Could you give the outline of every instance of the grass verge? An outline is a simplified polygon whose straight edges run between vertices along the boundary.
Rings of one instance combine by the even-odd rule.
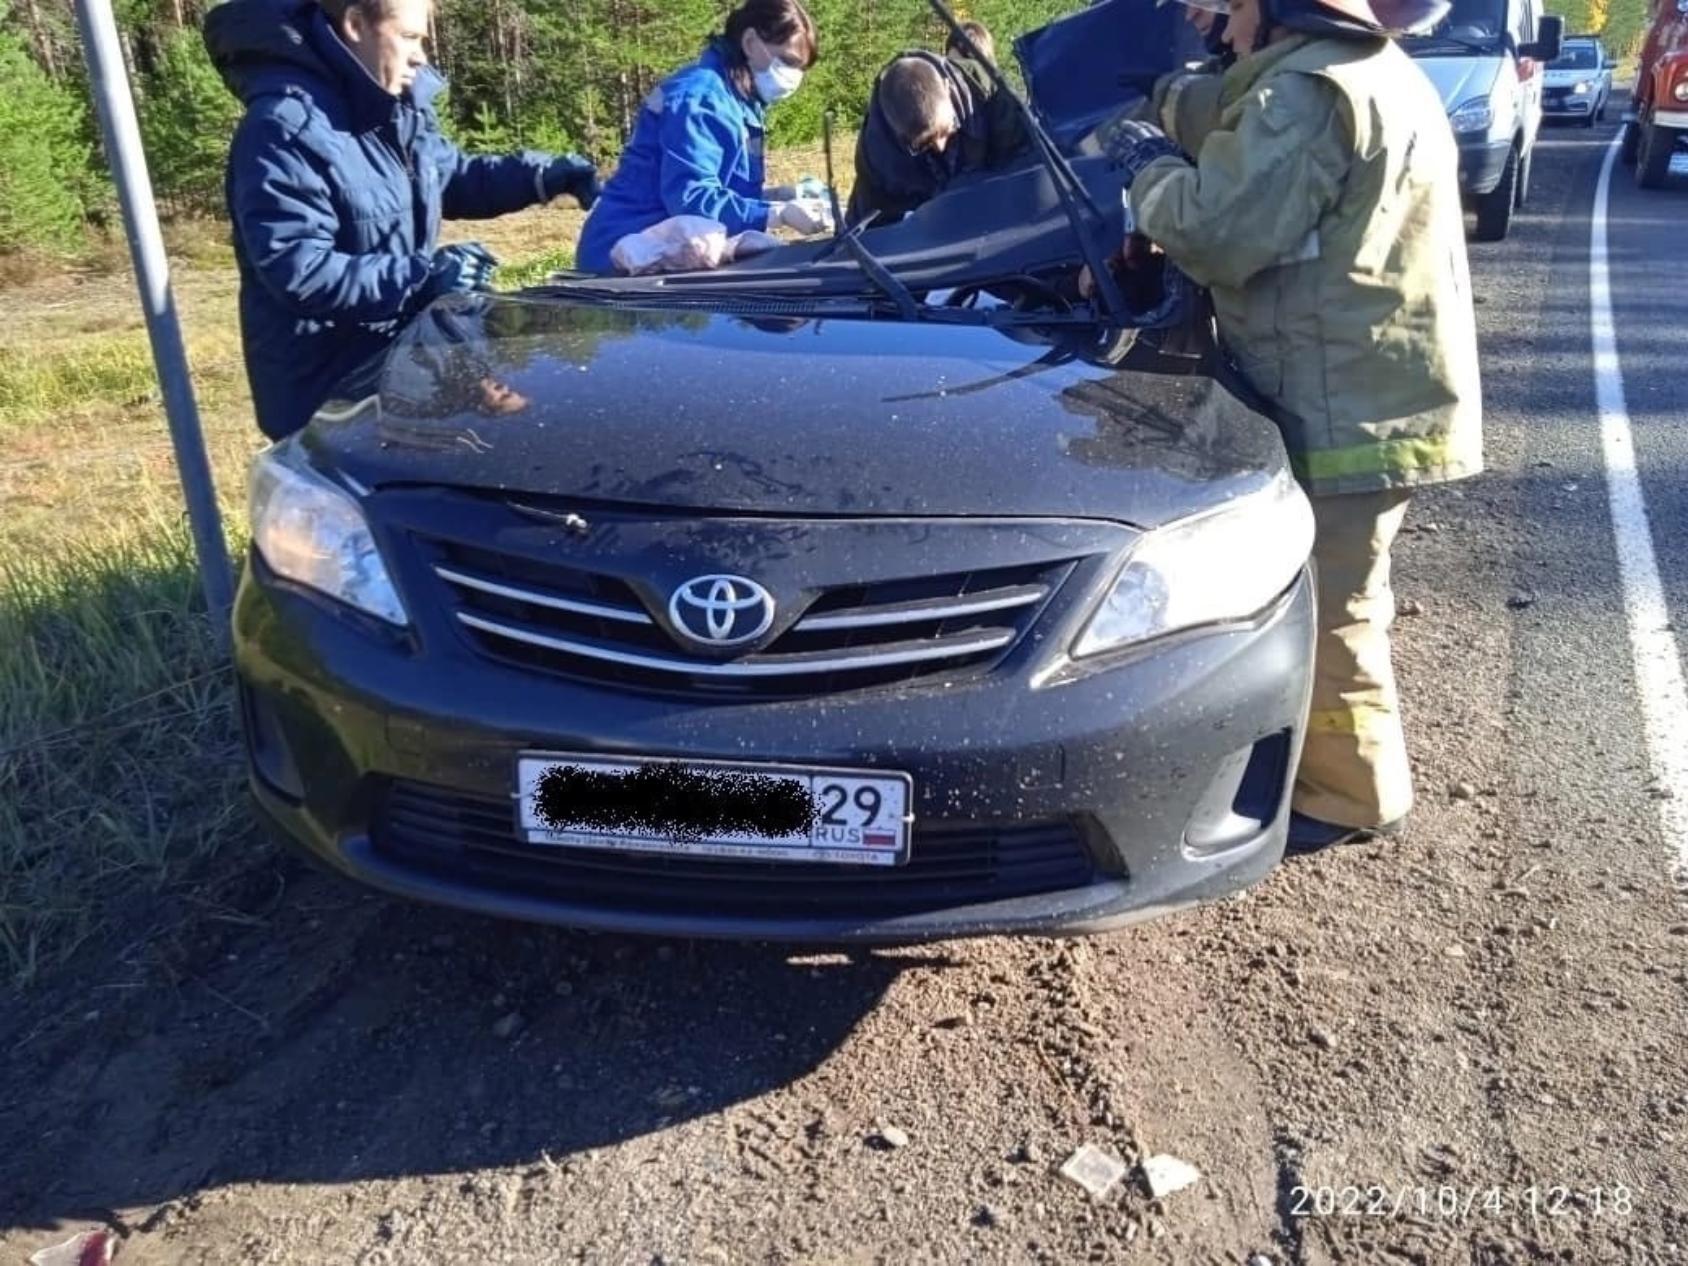
[[[48,555],[14,557],[0,563],[0,853],[0,969],[23,986],[108,926],[128,899],[188,883],[220,842],[248,828],[228,667],[203,612],[191,540],[181,521],[156,504],[104,537],[85,536]]]

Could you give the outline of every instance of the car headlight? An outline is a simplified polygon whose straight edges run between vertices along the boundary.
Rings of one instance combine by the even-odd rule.
[[[1590,84],[1586,81],[1579,81],[1573,85],[1571,90],[1574,95],[1587,95],[1590,90]]]
[[[262,452],[255,461],[251,479],[250,516],[253,543],[267,565],[279,575],[395,625],[406,626],[409,619],[360,508],[348,494],[309,467],[296,442],[286,441]]]
[[[1688,78],[1677,82],[1672,89],[1672,96],[1676,101],[1688,103]]]
[[[1258,613],[1289,587],[1308,559],[1315,533],[1311,506],[1287,471],[1266,488],[1218,511],[1207,512],[1146,533],[1133,547],[1120,575],[1072,648],[1074,658],[1093,655],[1193,627],[1246,619]]]
[[[1457,133],[1470,133],[1487,131],[1491,127],[1494,117],[1493,109],[1487,98],[1479,98],[1464,103],[1449,115],[1453,131]]]

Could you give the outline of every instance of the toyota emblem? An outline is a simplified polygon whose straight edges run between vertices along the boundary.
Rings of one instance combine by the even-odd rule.
[[[710,647],[723,648],[753,641],[766,633],[774,621],[775,603],[769,591],[755,581],[735,575],[707,575],[690,579],[675,589],[668,604],[668,614],[675,629],[693,642]]]

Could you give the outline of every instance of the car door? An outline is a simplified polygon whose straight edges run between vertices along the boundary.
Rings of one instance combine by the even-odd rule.
[[[1526,155],[1532,150],[1541,126],[1542,114],[1544,67],[1534,59],[1518,56],[1518,50],[1536,39],[1538,0],[1511,0],[1508,11],[1508,29],[1511,45],[1511,53],[1516,65],[1518,104],[1524,135],[1524,148]]]

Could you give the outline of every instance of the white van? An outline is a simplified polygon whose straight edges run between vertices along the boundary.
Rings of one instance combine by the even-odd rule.
[[[1527,197],[1534,148],[1542,123],[1544,66],[1559,56],[1564,19],[1541,12],[1543,0],[1453,0],[1449,13],[1427,34],[1404,38],[1402,44],[1435,84],[1447,109],[1459,148],[1461,189],[1477,213],[1476,240],[1496,242],[1507,237],[1513,212]]]

